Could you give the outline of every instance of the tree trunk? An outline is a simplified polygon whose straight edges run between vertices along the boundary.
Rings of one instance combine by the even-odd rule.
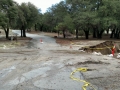
[[[114,33],[114,38],[117,38],[117,36],[119,32],[118,28],[117,28]]]
[[[78,39],[78,28],[76,28],[76,39]]]
[[[101,38],[101,34],[99,33],[102,32],[98,30],[97,33],[97,38],[100,39]]]
[[[108,36],[109,32],[109,28],[111,27],[108,27],[108,28],[106,31]]]
[[[21,37],[23,37],[23,30],[21,28]]]
[[[37,24],[35,24],[35,31],[37,31]]]
[[[86,39],[89,39],[89,30],[84,30]]]
[[[43,25],[40,26],[40,31],[43,31]]]
[[[99,31],[97,28],[97,38],[100,39],[102,38],[102,35],[104,31],[103,29]]]
[[[3,26],[2,26],[5,32],[6,38],[7,40],[9,37],[9,29],[7,25],[7,31],[6,28]]]
[[[58,29],[58,38],[60,33]]]
[[[117,35],[117,39],[119,39],[120,37],[120,30]]]
[[[119,39],[119,36],[120,32],[118,28],[117,29],[116,34],[116,38]]]
[[[66,38],[65,31],[64,29],[63,32],[63,38]]]
[[[115,32],[115,27],[112,31],[110,38],[113,38],[113,36]]]
[[[97,32],[96,28],[93,28],[93,38],[94,38],[98,37],[96,35],[96,30]]]
[[[9,30],[7,29],[8,30],[4,29],[6,37],[7,40],[9,37]]]
[[[24,27],[23,30],[23,37],[26,37],[26,32]]]
[[[26,37],[26,35],[25,26],[23,24],[21,30],[21,35],[22,37]]]
[[[102,36],[102,35],[104,31],[103,28],[100,32],[99,37],[101,40]]]
[[[6,36],[7,40],[9,37],[9,27],[7,27]]]

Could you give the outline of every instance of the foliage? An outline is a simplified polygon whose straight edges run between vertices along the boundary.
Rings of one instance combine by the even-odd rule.
[[[9,36],[9,28],[14,26],[13,23],[14,25],[17,18],[18,13],[17,10],[16,3],[14,1],[10,0],[0,0],[0,27],[1,25],[4,30],[6,35],[6,38],[10,37]]]
[[[36,6],[29,2],[27,3],[23,3],[20,5],[18,5],[18,14],[19,12],[18,16],[16,28],[20,29],[21,31],[21,36],[26,37],[26,32],[25,31],[26,29],[30,29],[35,26],[35,24],[38,22],[39,18],[38,20],[39,16],[39,11],[36,7]],[[23,33],[22,31],[23,29]]]

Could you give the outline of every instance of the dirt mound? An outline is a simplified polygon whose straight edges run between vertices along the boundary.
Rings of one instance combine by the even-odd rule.
[[[112,49],[115,45],[115,53],[118,53],[120,51],[119,47],[120,49],[120,42],[110,41],[105,41],[105,42],[92,46],[87,47],[83,47],[78,50],[83,50],[87,52],[100,52],[105,55],[106,54],[111,54]]]

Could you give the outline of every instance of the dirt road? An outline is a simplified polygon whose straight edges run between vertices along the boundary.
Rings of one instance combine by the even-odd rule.
[[[82,87],[83,83],[81,82],[74,81],[70,79],[70,73],[77,68],[82,67],[88,68],[88,71],[83,73],[79,73],[75,74],[76,77],[87,80],[88,81],[92,84],[93,84],[96,89],[97,90],[119,90],[120,86],[120,74],[119,67],[120,69],[120,63],[119,59],[116,59],[112,57],[110,57],[106,55],[97,55],[90,53],[82,52],[78,50],[80,47],[91,44],[99,43],[101,41],[89,41],[85,42],[81,41],[78,42],[73,45],[62,46],[56,43],[55,39],[49,37],[44,35],[44,33],[39,34],[41,35],[35,35],[27,34],[27,36],[34,38],[29,42],[27,46],[8,49],[1,49],[0,54],[0,83],[0,90],[82,90]],[[86,90],[90,90],[90,87],[89,89]]]

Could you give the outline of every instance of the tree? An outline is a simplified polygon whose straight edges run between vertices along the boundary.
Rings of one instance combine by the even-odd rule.
[[[66,38],[66,36],[67,26],[63,23],[59,23],[56,27],[55,29],[58,30],[58,37],[59,35],[59,31],[62,31],[63,33],[63,37]]]
[[[38,17],[37,22],[35,25],[35,31],[40,30],[38,31],[43,31],[43,25],[44,27],[43,20],[43,16],[45,15],[42,14],[40,9],[39,8],[39,13]]]
[[[73,24],[71,16],[68,14],[64,17],[64,18],[62,23],[58,23],[58,24],[55,28],[58,32],[58,37],[59,35],[59,31],[62,31],[63,33],[63,37],[66,38],[67,31],[68,32],[73,33],[74,28],[74,24]]]
[[[1,25],[4,30],[6,35],[6,38],[9,38],[9,28],[13,26],[13,24],[15,24],[18,13],[17,10],[18,10],[16,4],[16,3],[11,0],[0,0],[0,27]]]
[[[42,16],[42,21],[41,25],[43,22],[44,27],[44,31],[51,32],[52,32],[52,31],[54,27],[54,18],[52,13],[51,12],[47,12],[43,14],[45,15]]]
[[[63,17],[63,22],[64,24],[67,28],[70,33],[74,33],[74,29],[75,27],[74,26],[73,19],[72,19],[70,14],[66,14],[64,18]]]
[[[48,26],[48,29],[50,29],[46,31],[54,32],[52,31],[56,32],[55,29],[55,28],[58,24],[63,22],[65,20],[63,20],[67,13],[66,5],[64,1],[61,1],[60,3],[53,5],[49,8],[48,8],[47,12],[43,14],[43,21],[44,25]]]
[[[37,22],[39,17],[39,11],[36,6],[29,2],[28,3],[28,7],[30,11],[30,15],[31,16],[27,17],[27,28],[29,29],[34,26]]]
[[[107,1],[109,0],[103,0],[95,1],[93,0],[95,4],[93,8],[93,9],[96,13],[97,16],[96,17],[93,22],[94,23],[93,26],[93,38],[97,38],[95,37],[100,38],[102,38],[102,35],[105,29],[108,33],[109,32],[110,27],[112,31],[111,38],[112,38],[116,30],[116,26],[118,25],[118,21],[115,16],[116,15],[116,11],[118,8],[119,7],[115,5],[119,5],[116,3],[119,3],[119,1],[111,0]]]
[[[118,0],[113,1],[111,0],[111,5],[113,9],[112,10],[112,14],[111,12],[112,16],[112,19],[110,21],[110,27],[112,31],[110,38],[115,38],[119,39],[120,37],[120,16],[119,18],[120,14],[120,11],[119,13],[120,9],[120,6],[119,5],[120,1]]]
[[[73,1],[69,0],[66,0],[69,12],[70,13],[72,18],[73,18],[73,22],[76,30],[76,36],[77,40],[78,38],[79,29],[83,30],[85,33],[86,39],[88,39],[89,32],[92,21],[95,16],[93,15],[95,15],[93,11],[92,10],[93,5],[90,3],[90,0],[71,0]]]
[[[39,17],[38,18],[39,13],[38,9],[32,4],[29,2],[27,3],[22,3],[19,7],[18,5],[19,9],[19,12],[18,10],[19,14],[19,17],[17,21],[17,27],[21,29],[21,35],[22,37],[26,37],[26,29],[31,29],[31,27],[32,27],[36,24]]]

